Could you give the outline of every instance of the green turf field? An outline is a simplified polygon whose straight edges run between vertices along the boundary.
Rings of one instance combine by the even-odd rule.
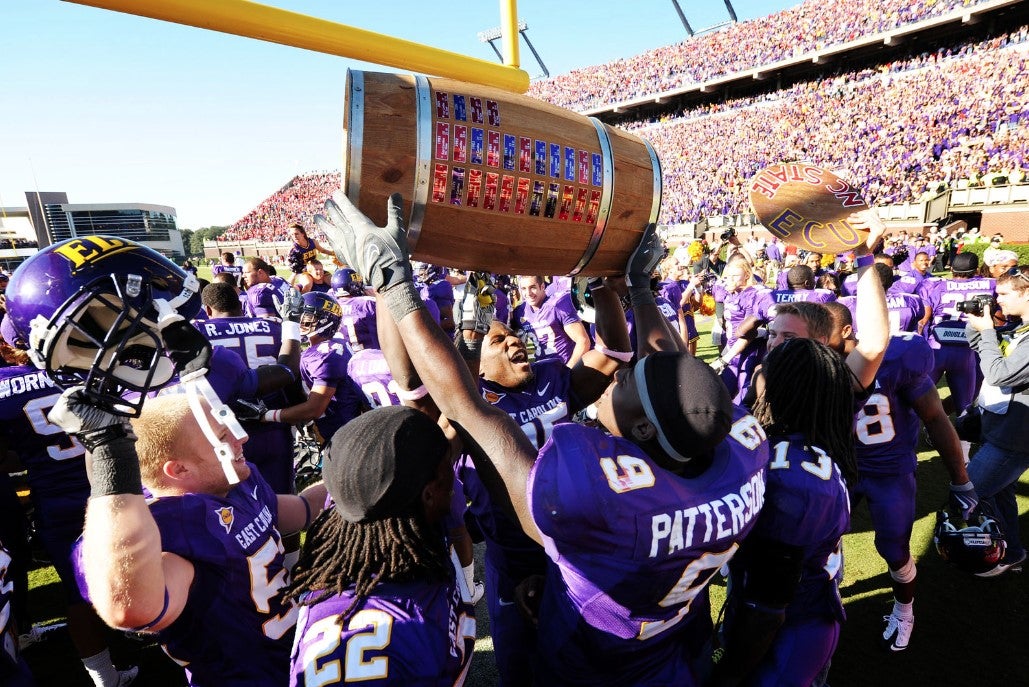
[[[852,532],[845,537],[845,581],[841,590],[848,615],[830,675],[831,687],[950,686],[973,685],[982,687],[1028,685],[1029,677],[1029,573],[1010,573],[998,579],[979,579],[964,574],[941,561],[931,543],[935,510],[946,500],[948,477],[939,457],[932,451],[919,452],[917,517],[911,546],[919,567],[915,630],[908,650],[894,655],[879,648],[877,639],[884,625],[882,618],[892,609],[892,596],[886,567],[874,551],[867,508],[861,505],[853,515]],[[90,687],[91,683],[75,657],[66,632],[56,631],[25,653],[41,687]],[[160,687],[184,684],[180,670],[154,646],[121,640],[113,647],[116,664],[139,663],[143,667],[135,685]],[[56,622],[61,618],[60,595],[52,567],[41,567],[31,573],[31,608],[36,622]],[[467,686],[490,687],[496,681],[484,602],[479,604],[479,639]],[[1028,536],[1029,480],[1024,476],[1018,487],[1024,536]],[[711,323],[701,323],[700,357],[711,360],[715,354],[707,334]],[[717,609],[724,595],[724,586],[712,586],[713,608]],[[201,268],[201,276],[209,276],[209,268]]]

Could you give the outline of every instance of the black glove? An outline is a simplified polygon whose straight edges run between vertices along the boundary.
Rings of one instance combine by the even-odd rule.
[[[630,257],[626,267],[625,273],[627,285],[631,288],[649,288],[651,277],[655,269],[666,253],[664,245],[657,233],[657,224],[650,224],[646,228],[639,244]]]
[[[202,372],[208,369],[212,351],[210,342],[194,327],[184,320],[179,320],[167,324],[161,328],[161,334],[167,354],[174,364],[181,378],[187,377],[193,373]]]
[[[49,421],[60,427],[70,435],[77,437],[91,454],[91,469],[89,473],[92,497],[129,494],[142,495],[142,488],[139,463],[135,448],[135,438],[127,418],[110,413],[94,405],[82,386],[75,386],[64,391],[48,415]]]
[[[245,399],[237,399],[228,404],[231,409],[238,420],[242,422],[258,422],[262,420],[264,414],[268,409],[264,402],[259,400]]]

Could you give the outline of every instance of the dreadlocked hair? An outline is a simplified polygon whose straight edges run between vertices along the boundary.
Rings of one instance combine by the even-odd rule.
[[[340,625],[358,608],[379,582],[448,581],[453,573],[442,532],[427,522],[421,512],[409,516],[391,517],[367,523],[353,523],[345,521],[335,508],[326,508],[310,526],[298,563],[293,570],[293,580],[288,592],[288,597],[304,604],[313,604],[330,596],[342,594],[353,588],[354,601],[340,617]],[[302,595],[310,591],[317,592],[303,600]]]
[[[752,413],[771,437],[797,433],[802,435],[808,448],[816,446],[824,450],[839,467],[849,484],[853,484],[856,474],[853,440],[854,406],[853,377],[842,356],[824,344],[810,339],[792,339],[781,344],[767,354],[762,367],[766,381],[764,391],[756,402]]]

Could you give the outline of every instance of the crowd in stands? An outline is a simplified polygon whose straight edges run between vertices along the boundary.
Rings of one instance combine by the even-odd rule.
[[[721,76],[772,63],[948,13],[954,10],[982,4],[984,0],[809,0],[793,7],[761,18],[733,24],[724,29],[609,63],[588,67],[532,84],[531,95],[560,106],[578,110],[596,108],[707,81]]]
[[[1025,87],[1029,54],[1029,27],[1024,26],[1004,36],[884,64],[878,67],[803,83],[754,97],[703,106],[657,122],[641,122],[624,126],[653,142],[661,160],[664,183],[661,222],[671,224],[696,221],[708,216],[737,214],[748,210],[747,190],[750,177],[767,165],[790,160],[808,161],[837,171],[865,191],[865,198],[874,205],[915,201],[942,185],[965,181],[974,186],[995,175],[1016,183],[1024,179],[1029,143],[1029,102]],[[326,198],[340,185],[340,173],[326,172],[297,176],[222,234],[220,240],[287,240],[289,225],[301,222],[315,238],[320,238],[312,220]]]
[[[864,190],[867,201],[875,205],[914,201],[940,183],[980,178],[989,173],[1002,173],[1012,181],[1021,180],[1029,146],[1029,100],[1025,88],[1027,68],[1026,27],[1014,33],[949,54],[938,53],[858,73],[799,84],[756,100],[740,101],[713,115],[707,106],[670,120],[634,127],[637,133],[653,142],[662,163],[664,188],[661,222],[697,221],[706,216],[738,214],[747,210],[749,179],[764,166],[790,160],[803,160],[837,171]]]
[[[336,172],[320,172],[293,177],[286,185],[232,225],[219,239],[225,241],[255,239],[265,241],[290,241],[288,228],[299,221],[310,233],[314,227],[313,217],[320,209],[325,199],[340,186],[340,174]]]

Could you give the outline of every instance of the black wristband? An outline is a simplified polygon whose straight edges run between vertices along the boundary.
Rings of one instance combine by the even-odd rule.
[[[111,440],[96,447],[95,451],[91,451],[92,467],[90,478],[91,488],[91,498],[103,496],[123,494],[143,494],[139,462],[135,447],[135,438],[127,435]]]

